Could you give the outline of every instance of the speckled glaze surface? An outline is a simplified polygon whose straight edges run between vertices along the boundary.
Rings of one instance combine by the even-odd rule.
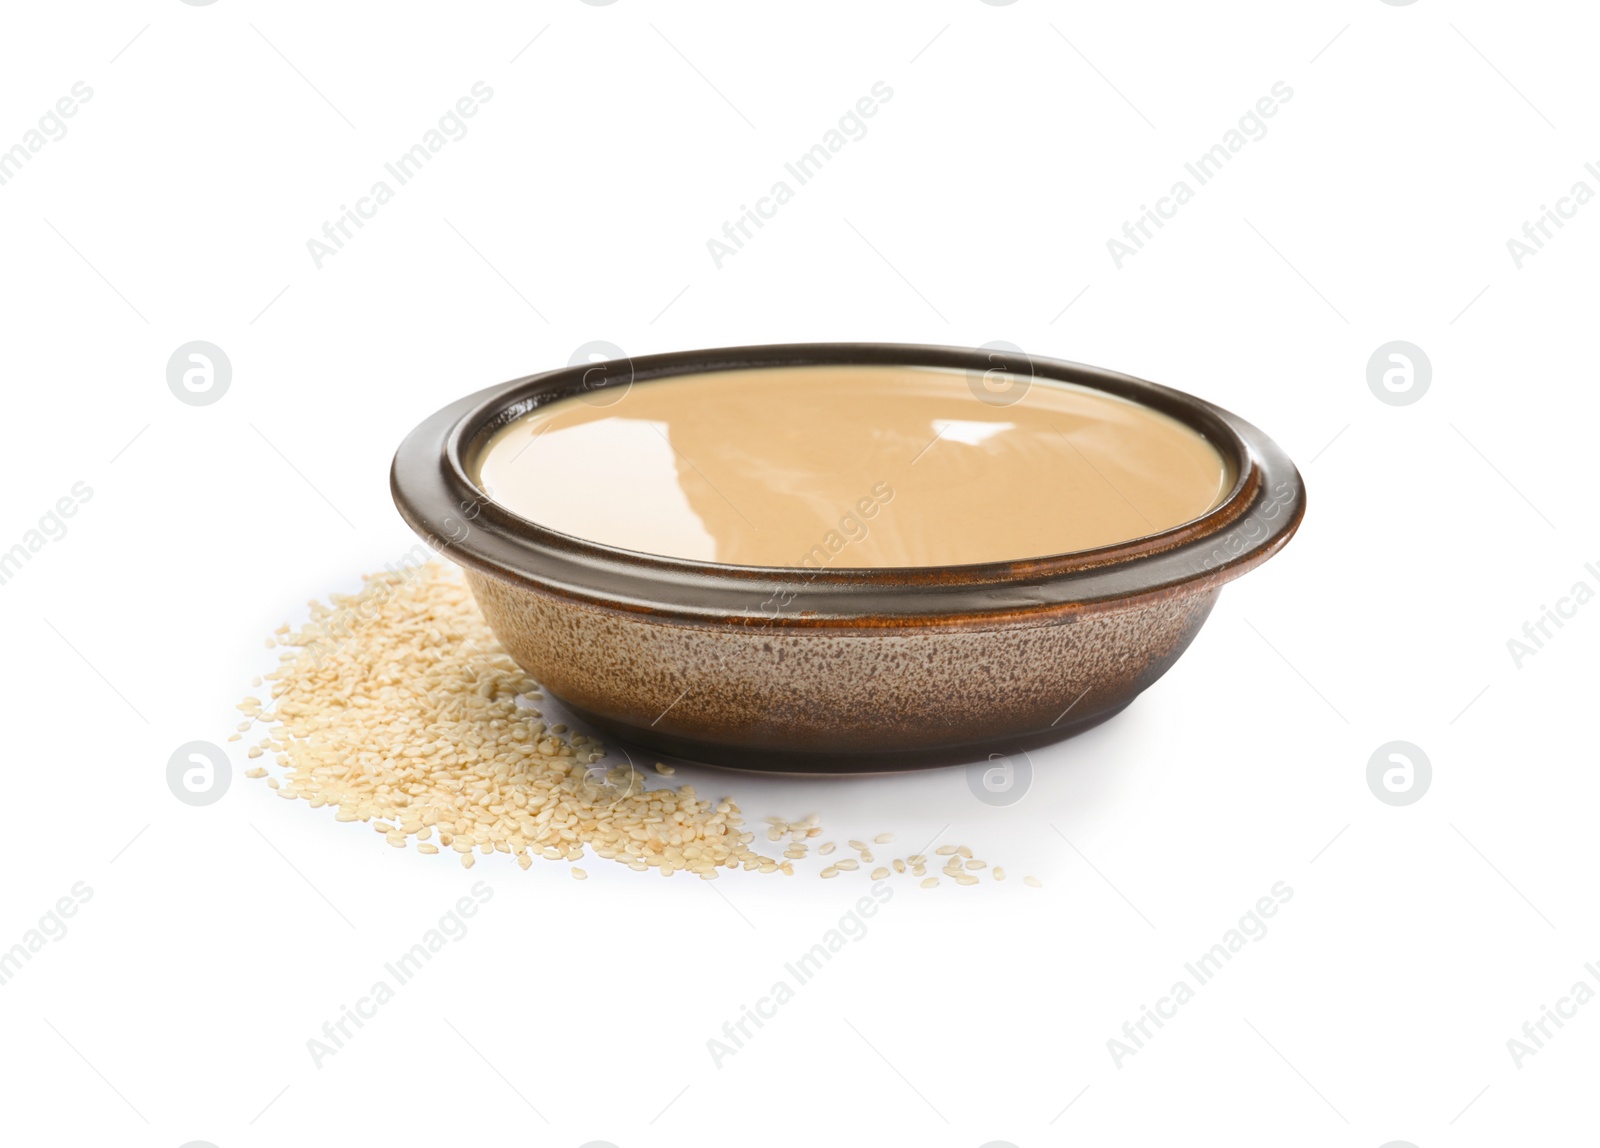
[[[576,712],[641,744],[679,757],[753,770],[884,769],[982,757],[1001,745],[1015,749],[1066,736],[1113,716],[1176,661],[1208,615],[1218,592],[1176,593],[1069,621],[1022,622],[993,628],[924,626],[851,631],[681,625],[579,604],[469,570],[468,579],[492,629],[521,665]]]
[[[741,769],[835,773],[883,771],[975,759],[1057,740],[1112,717],[1161,676],[1192,641],[1225,583],[1270,557],[1291,537],[1304,512],[1304,486],[1287,456],[1250,424],[1182,392],[1077,364],[1029,358],[1007,368],[1108,390],[1178,416],[1216,444],[1238,473],[1232,492],[1206,516],[1168,531],[1096,551],[982,566],[851,570],[721,566],[626,552],[546,530],[487,500],[470,479],[474,453],[499,426],[543,402],[608,385],[634,385],[693,371],[808,363],[902,363],[983,370],[993,364],[990,351],[884,344],[801,344],[676,353],[618,363],[597,383],[593,367],[547,372],[481,392],[441,410],[410,435],[397,454],[390,481],[402,515],[429,543],[463,565],[480,606],[498,638],[532,676],[583,718],[635,744],[678,757]]]

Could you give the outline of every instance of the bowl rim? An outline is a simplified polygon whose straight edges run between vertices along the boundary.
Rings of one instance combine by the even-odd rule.
[[[1262,562],[1291,538],[1304,514],[1304,481],[1285,453],[1251,423],[1193,395],[1118,372],[1014,351],[896,343],[800,343],[729,347],[653,354],[609,362],[597,382],[594,365],[580,364],[517,378],[459,399],[425,419],[402,442],[391,465],[391,491],[401,516],[430,545],[466,567],[518,585],[604,608],[694,624],[780,627],[1037,621],[1042,613],[1083,612],[1222,584]],[[990,371],[998,360],[1008,373],[1088,387],[1166,413],[1207,438],[1233,468],[1234,485],[1211,509],[1186,523],[1106,547],[1032,558],[947,567],[766,567],[697,561],[628,550],[554,531],[520,516],[488,497],[475,480],[477,454],[497,430],[532,410],[563,398],[678,376],[726,370],[824,365],[889,365]]]

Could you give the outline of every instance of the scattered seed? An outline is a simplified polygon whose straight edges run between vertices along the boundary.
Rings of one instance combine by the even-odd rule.
[[[948,856],[956,854],[958,847],[953,845],[942,845],[935,850],[936,854],[942,856]]]
[[[572,878],[580,881],[587,880],[588,874],[582,868],[574,867],[571,871]]]
[[[1030,875],[1023,878],[1024,885],[1025,884],[1035,888],[1039,888],[1043,886],[1038,878]]]
[[[997,881],[1005,880],[1005,872],[1002,867],[996,866],[992,871],[993,878]]]
[[[261,724],[268,735],[246,753],[262,763],[243,771],[287,800],[305,799],[313,809],[329,808],[337,822],[365,822],[397,849],[415,843],[420,853],[454,852],[468,869],[479,854],[505,853],[527,870],[535,858],[572,863],[592,854],[639,871],[686,872],[714,880],[723,868],[794,876],[793,861],[807,857],[809,840],[824,835],[818,816],[766,818],[760,829],[748,829],[733,799],[703,800],[689,784],[648,789],[644,774],[630,766],[589,768],[606,755],[598,740],[546,722],[532,702],[543,699],[535,684],[494,638],[465,581],[444,563],[431,563],[367,577],[360,591],[311,604],[310,620],[297,629],[282,625],[266,645],[279,649],[276,669],[251,681],[268,698],[248,697],[237,708],[247,718],[231,741]],[[859,855],[824,867],[827,878],[875,863],[867,841],[849,841]],[[893,860],[893,871],[925,878],[925,855]],[[782,858],[763,856],[753,845],[762,830],[783,849]],[[674,766],[654,762],[657,777],[674,777]],[[831,856],[839,846],[820,841],[816,853]],[[876,845],[895,840],[886,832],[872,838]],[[944,846],[939,855],[953,855],[966,847]],[[890,873],[880,866],[872,870],[875,881]]]
[[[937,887],[940,883],[938,877],[929,877],[921,882],[921,888],[928,889]]]

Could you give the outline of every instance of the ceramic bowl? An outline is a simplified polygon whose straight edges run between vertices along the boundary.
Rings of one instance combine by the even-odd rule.
[[[1026,560],[940,568],[812,569],[724,565],[627,551],[542,528],[489,499],[474,481],[477,454],[497,429],[543,403],[611,387],[648,386],[677,375],[726,369],[823,364],[892,364],[983,371],[994,366],[992,350],[869,343],[753,346],[664,354],[543,372],[481,391],[437,411],[405,438],[394,459],[390,484],[401,515],[424,539],[460,564],[494,633],[519,664],[577,715],[614,737],[677,758],[748,770],[829,773],[874,772],[980,759],[1061,739],[1109,719],[1162,676],[1192,641],[1224,585],[1275,554],[1295,532],[1306,506],[1302,479],[1284,452],[1246,420],[1185,393],[1110,371],[1035,357],[1005,360],[1011,371],[1095,388],[1167,413],[1206,437],[1229,461],[1235,482],[1210,512],[1174,528],[1109,547]]]

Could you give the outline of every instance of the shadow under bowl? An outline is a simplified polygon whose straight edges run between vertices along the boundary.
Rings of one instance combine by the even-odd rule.
[[[710,371],[823,364],[921,366],[984,372],[994,366],[993,350],[875,343],[770,345],[660,354],[607,364],[604,379],[588,365],[553,370],[492,387],[451,404],[424,421],[400,444],[390,482],[400,515],[432,546],[461,565],[489,625],[517,662],[579,717],[634,744],[690,761],[762,772],[873,773],[979,759],[1057,741],[1112,717],[1167,671],[1193,640],[1225,584],[1267,559],[1292,537],[1305,511],[1304,482],[1286,455],[1251,423],[1183,392],[1102,369],[1018,355],[1011,372],[1090,387],[1168,414],[1204,436],[1227,460],[1236,481],[1215,507],[1189,523],[1117,545],[1047,557],[968,566],[850,569],[737,566],[636,553],[548,530],[489,499],[473,479],[478,453],[498,429],[547,402],[597,390]]]

